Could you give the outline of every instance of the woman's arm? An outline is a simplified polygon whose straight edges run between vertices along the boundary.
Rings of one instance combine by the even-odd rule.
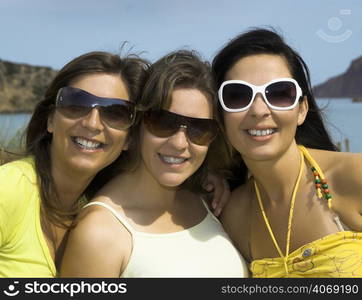
[[[22,221],[27,208],[34,205],[31,201],[37,189],[33,182],[29,179],[21,168],[21,167],[25,168],[30,173],[30,170],[29,166],[21,162],[14,162],[10,164],[0,166],[0,247],[8,242],[15,237],[14,231]]]
[[[333,173],[333,178],[332,191],[334,191],[335,195],[332,194],[333,199],[332,200],[333,205],[339,214],[343,222],[351,229],[355,231],[362,232],[362,154],[356,153],[337,153],[338,155],[333,162],[336,166]]]

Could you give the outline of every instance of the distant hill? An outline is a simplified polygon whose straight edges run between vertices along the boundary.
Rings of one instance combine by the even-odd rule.
[[[354,60],[353,60],[346,72],[342,74],[335,77],[331,78],[324,83],[318,85],[313,88],[316,98],[354,98],[355,100],[362,98],[362,56]]]
[[[6,61],[0,60],[0,112],[31,112],[34,108],[37,102],[41,100],[47,87],[58,72],[48,67],[34,66]]]

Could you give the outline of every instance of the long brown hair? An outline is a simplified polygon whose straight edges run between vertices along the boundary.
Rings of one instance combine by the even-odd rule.
[[[44,98],[36,107],[26,130],[26,153],[33,156],[35,161],[35,167],[41,200],[41,214],[43,224],[56,224],[64,227],[67,220],[73,219],[80,209],[81,205],[75,205],[71,212],[66,212],[63,208],[56,191],[54,181],[51,172],[51,162],[50,147],[52,140],[52,135],[47,130],[47,121],[49,116],[53,113],[56,94],[60,88],[68,85],[77,78],[84,75],[101,73],[108,74],[118,74],[126,86],[130,96],[130,100],[136,102],[142,89],[146,74],[148,63],[135,55],[129,55],[123,58],[117,55],[105,52],[96,51],[84,54],[74,59],[67,64],[59,71],[47,90]],[[129,161],[126,151],[110,165],[98,173],[85,191],[85,195],[89,197],[93,195],[111,176],[122,168],[125,163]]]
[[[212,105],[212,117],[220,124],[220,116],[217,107],[217,101],[216,88],[212,72],[210,63],[203,60],[200,54],[196,51],[184,50],[180,50],[169,53],[151,65],[149,72],[149,77],[145,86],[138,106],[141,111],[158,108],[159,109],[168,109],[171,104],[173,91],[182,88],[191,88],[199,90],[205,95]],[[204,193],[205,191],[202,186],[207,174],[210,169],[215,169],[219,160],[217,158],[221,151],[226,151],[226,143],[224,139],[224,135],[220,132],[217,137],[210,145],[205,160],[198,170],[183,183],[180,187],[199,193]],[[140,122],[136,125],[139,129]],[[138,116],[142,117],[141,112]],[[135,141],[140,138],[134,138]]]

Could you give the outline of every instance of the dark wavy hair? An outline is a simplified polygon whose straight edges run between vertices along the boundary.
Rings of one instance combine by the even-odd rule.
[[[144,111],[157,108],[160,109],[168,109],[171,104],[173,91],[182,88],[190,88],[199,90],[206,96],[212,105],[212,117],[220,124],[220,120],[217,108],[217,98],[215,82],[213,76],[210,63],[203,60],[198,52],[190,50],[180,50],[169,53],[151,65],[149,72],[149,77],[143,91],[139,104],[139,110]],[[217,156],[221,151],[227,151],[227,146],[223,134],[219,134],[216,138],[210,145],[205,160],[198,170],[183,183],[180,187],[199,193],[204,193],[202,185],[209,169],[214,169],[218,161]],[[142,119],[142,113],[138,116]],[[140,127],[141,122],[136,126]]]
[[[80,56],[67,63],[57,74],[46,91],[44,99],[37,104],[33,114],[26,130],[26,154],[34,157],[35,161],[35,165],[41,200],[41,213],[43,225],[49,223],[65,226],[65,221],[73,218],[78,212],[81,206],[76,204],[71,212],[66,212],[59,200],[55,187],[54,180],[51,173],[51,163],[50,146],[52,142],[52,135],[47,130],[47,122],[49,117],[55,110],[54,104],[57,93],[60,88],[69,85],[74,81],[81,76],[95,74],[114,74],[120,77],[128,90],[130,101],[137,102],[146,78],[148,63],[144,60],[135,55],[130,54],[123,58],[117,55],[105,52],[95,51]],[[84,194],[89,198],[109,179],[124,166],[129,163],[129,156],[126,150],[114,162],[98,173],[86,189]]]
[[[226,74],[234,65],[239,60],[247,56],[261,54],[270,54],[279,55],[285,58],[293,78],[298,82],[302,90],[303,95],[307,98],[309,109],[305,120],[303,124],[297,127],[295,138],[297,143],[311,148],[337,151],[337,147],[333,143],[327,131],[322,118],[322,114],[316,103],[312,90],[309,71],[306,64],[298,53],[285,43],[282,37],[276,31],[265,29],[257,28],[248,31],[237,36],[228,42],[217,54],[213,59],[212,66],[218,88],[225,79]],[[237,173],[236,177],[239,184],[245,182],[247,171],[245,164],[242,161],[239,154],[232,151],[232,161],[236,161],[238,166],[233,170]]]

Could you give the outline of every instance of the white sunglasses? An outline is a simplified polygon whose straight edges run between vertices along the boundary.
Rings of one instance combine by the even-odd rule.
[[[302,95],[302,91],[297,81],[291,78],[279,78],[270,81],[263,85],[257,86],[241,80],[229,80],[222,83],[218,91],[219,99],[221,105],[226,112],[240,112],[249,109],[253,102],[257,93],[261,93],[268,107],[274,110],[290,110],[296,107],[300,98]]]

